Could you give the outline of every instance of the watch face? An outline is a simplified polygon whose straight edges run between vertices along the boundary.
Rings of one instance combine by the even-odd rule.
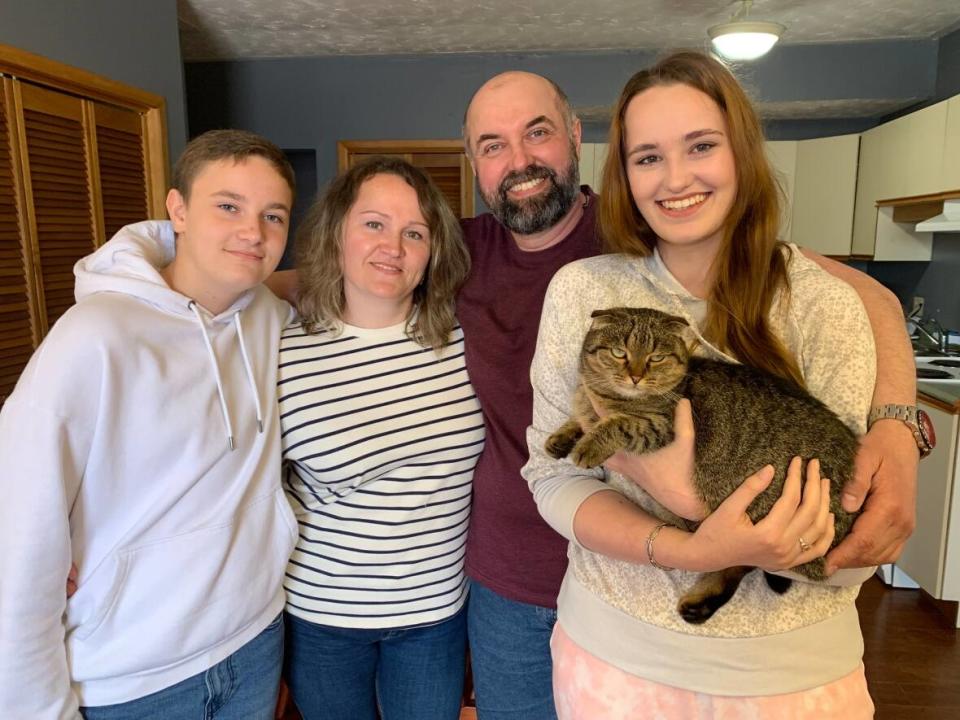
[[[918,409],[917,414],[917,421],[921,434],[929,449],[933,449],[936,445],[936,435],[933,423],[928,415],[925,411]]]

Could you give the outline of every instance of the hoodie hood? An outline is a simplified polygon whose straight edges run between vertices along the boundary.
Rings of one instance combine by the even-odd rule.
[[[685,319],[688,323],[692,332],[707,355],[728,363],[739,364],[738,360],[720,349],[702,335],[699,328],[706,316],[707,308],[706,301],[691,294],[674,276],[664,262],[656,247],[651,255],[636,259],[636,268],[645,279],[656,288],[665,301],[671,305],[670,312]]]
[[[159,272],[173,260],[175,253],[175,234],[170,221],[149,220],[125,226],[118,231],[114,237],[90,255],[79,260],[74,267],[75,283],[75,297],[78,302],[90,295],[101,292],[115,292],[134,296],[172,314],[193,318],[194,312],[191,308],[192,299],[170,288]],[[215,316],[209,316],[215,321],[227,321],[251,302],[254,291],[244,292],[225,312]]]
[[[244,366],[251,396],[255,409],[258,432],[263,433],[263,411],[243,332],[241,313],[252,301],[256,290],[247,290],[225,311],[215,316],[188,297],[170,288],[159,272],[173,260],[175,253],[175,234],[170,221],[145,221],[123,227],[113,238],[92,254],[78,261],[73,268],[76,277],[75,294],[77,301],[99,292],[116,292],[136,297],[169,314],[182,317],[195,324],[206,350],[217,391],[228,447],[235,450],[233,420],[227,402],[220,365],[207,325],[208,321],[220,327],[229,323],[234,324],[237,344]]]

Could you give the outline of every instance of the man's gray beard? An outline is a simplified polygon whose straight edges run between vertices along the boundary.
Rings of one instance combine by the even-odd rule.
[[[579,191],[579,163],[574,153],[566,173],[559,177],[556,172],[544,166],[532,165],[521,172],[512,173],[503,180],[494,195],[489,196],[481,190],[481,195],[493,215],[510,230],[521,235],[530,235],[544,231],[556,225],[571,209]],[[548,179],[551,188],[544,194],[518,202],[510,200],[507,194],[507,188],[517,183],[542,177]]]

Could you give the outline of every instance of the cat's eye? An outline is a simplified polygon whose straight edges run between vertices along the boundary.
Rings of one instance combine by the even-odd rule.
[[[652,355],[649,359],[651,363],[657,363],[661,362],[666,359],[666,355],[662,354],[658,354],[656,355]]]
[[[619,359],[624,359],[626,356],[626,350],[619,348],[610,348],[610,352],[613,357]]]

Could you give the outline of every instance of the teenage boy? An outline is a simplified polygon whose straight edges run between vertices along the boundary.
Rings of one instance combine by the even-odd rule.
[[[294,544],[296,524],[280,485],[280,449],[275,390],[279,337],[291,308],[259,285],[275,268],[283,252],[294,191],[293,172],[280,150],[260,137],[240,131],[211,131],[191,142],[178,161],[166,203],[171,222],[131,225],[75,267],[77,304],[57,322],[31,360],[0,414],[0,718],[197,718],[272,718],[282,657],[283,572]],[[63,586],[72,562],[77,566],[77,591],[67,602]]]

